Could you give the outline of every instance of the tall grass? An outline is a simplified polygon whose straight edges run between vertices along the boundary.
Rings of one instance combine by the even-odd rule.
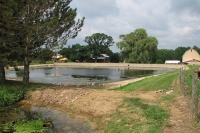
[[[13,88],[6,86],[1,86],[0,89],[0,106],[7,106],[15,103],[20,100],[24,98],[24,93],[22,89],[17,88]]]

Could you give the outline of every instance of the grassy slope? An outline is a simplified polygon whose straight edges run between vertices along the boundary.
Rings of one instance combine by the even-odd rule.
[[[122,133],[120,132],[127,133],[159,133],[164,125],[166,126],[170,126],[166,121],[169,117],[169,113],[164,109],[160,105],[160,103],[167,103],[173,99],[171,98],[174,98],[173,94],[171,95],[165,95],[156,101],[147,101],[143,99],[131,97],[132,98],[124,98],[124,102],[119,106],[115,112],[111,115],[109,120],[105,120],[105,123],[107,123],[107,127],[104,130],[104,132],[113,133]],[[117,90],[130,92],[138,90],[143,91],[169,90],[172,88],[173,81],[175,81],[178,77],[179,72],[172,72],[166,74],[149,78],[133,83],[127,85],[116,89]]]
[[[137,82],[129,84],[125,86],[118,88],[115,89],[117,90],[121,90],[128,91],[128,92],[136,90],[147,91],[165,90],[168,90],[172,88],[172,83],[178,76],[178,72],[170,72],[172,73],[168,73],[163,75],[147,78]]]

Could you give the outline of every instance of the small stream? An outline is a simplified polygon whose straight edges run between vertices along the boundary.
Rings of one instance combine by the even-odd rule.
[[[53,126],[49,128],[49,132],[56,133],[100,133],[100,132],[96,130],[87,122],[83,120],[75,118],[67,114],[57,110],[49,109],[45,107],[32,107],[29,105],[20,105],[16,104],[8,107],[0,107],[0,125],[4,124],[9,121],[14,121],[21,118],[34,118],[38,116],[39,115],[44,119],[52,120]],[[2,132],[1,130],[0,128],[0,132]]]

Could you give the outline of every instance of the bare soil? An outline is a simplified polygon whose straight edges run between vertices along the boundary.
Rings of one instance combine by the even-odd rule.
[[[77,117],[85,120],[91,122],[94,126],[98,126],[90,119],[100,118],[104,116],[110,116],[108,115],[114,112],[117,107],[122,101],[124,97],[137,97],[148,100],[155,100],[161,97],[161,93],[158,93],[154,91],[148,91],[143,92],[137,91],[130,92],[128,93],[119,91],[115,91],[107,89],[99,89],[83,88],[64,86],[58,86],[49,88],[42,89],[38,89],[34,91],[30,92],[31,96],[29,99],[23,101],[24,103],[28,103],[32,105],[45,106],[53,109],[57,109],[73,115]],[[169,126],[163,127],[162,133],[196,133],[200,132],[199,126],[195,126],[191,116],[191,109],[186,99],[183,95],[179,93],[175,98],[170,105],[169,109],[170,117],[168,121]],[[144,78],[138,78],[140,79],[135,79],[104,84],[108,88],[112,88],[122,86],[127,84],[133,82],[143,79]],[[174,89],[179,89],[178,83],[174,83]]]

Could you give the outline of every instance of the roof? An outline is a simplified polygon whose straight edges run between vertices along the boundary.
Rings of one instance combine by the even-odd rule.
[[[106,54],[99,54],[102,55],[104,57],[110,57]]]
[[[178,60],[167,60],[166,59],[165,64],[168,63],[172,63],[170,64],[176,63],[176,64],[181,62]]]

